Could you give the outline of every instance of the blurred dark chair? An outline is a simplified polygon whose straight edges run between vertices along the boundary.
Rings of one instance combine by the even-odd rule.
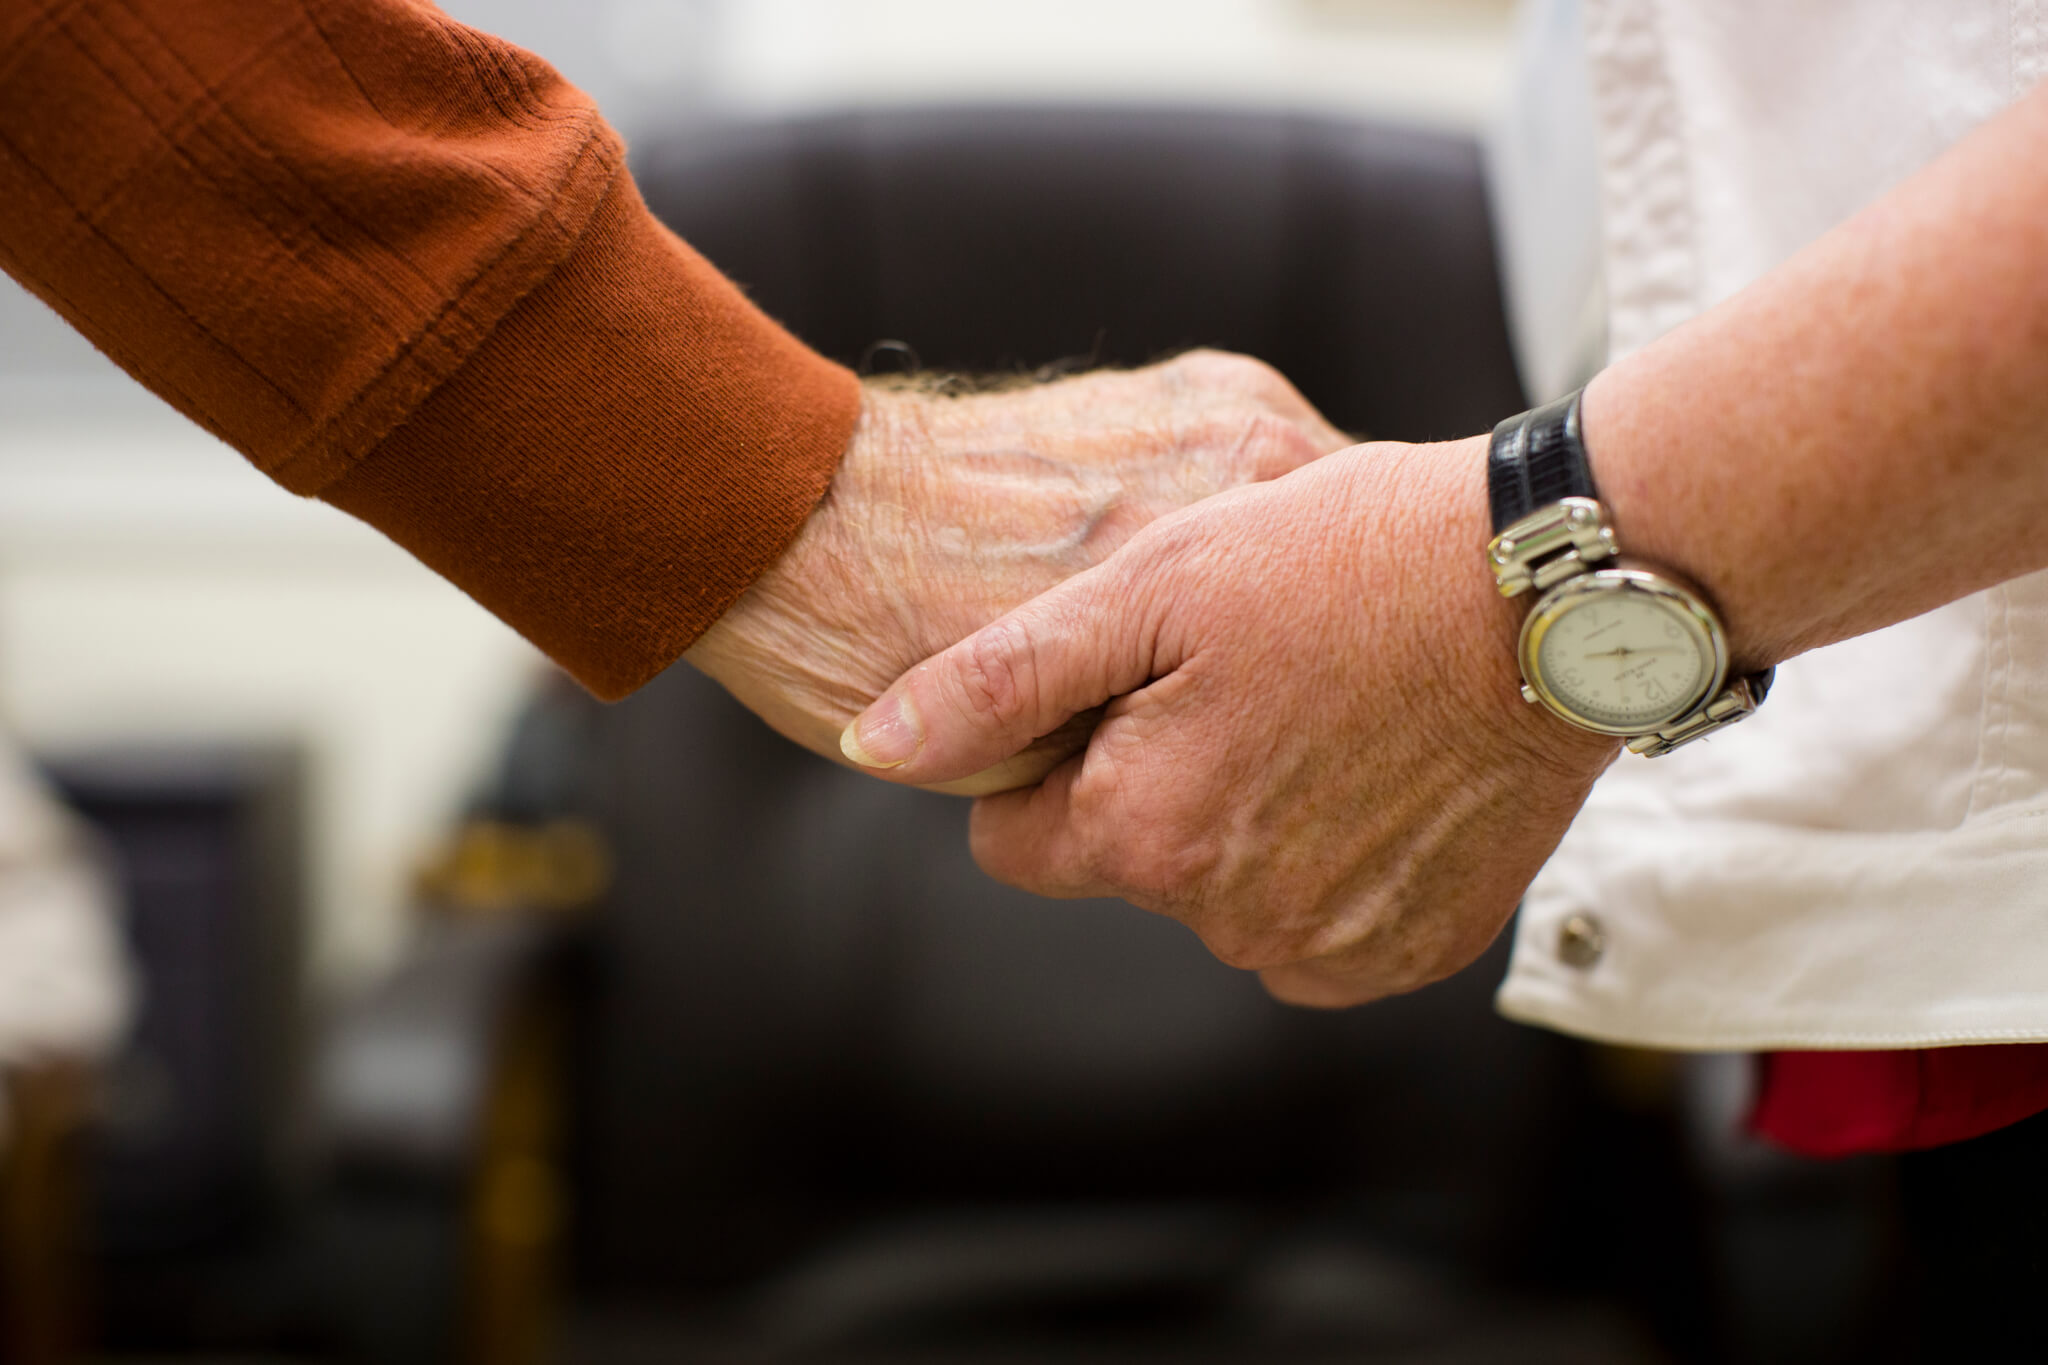
[[[1523,405],[1503,319],[1478,149],[1470,139],[1365,123],[1205,111],[940,109],[701,129],[635,144],[634,166],[654,210],[815,348],[855,366],[878,339],[907,341],[927,367],[996,372],[1031,370],[1057,360],[1136,365],[1194,345],[1255,353],[1283,370],[1342,428],[1394,440],[1473,436]]]

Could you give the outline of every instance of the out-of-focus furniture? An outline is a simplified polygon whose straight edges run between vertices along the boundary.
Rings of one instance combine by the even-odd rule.
[[[126,941],[138,986],[137,1017],[97,1079],[84,1150],[85,1217],[77,1236],[91,1266],[93,1315],[101,1345],[159,1347],[207,1337],[219,1322],[264,1322],[271,1314],[274,1236],[306,1178],[300,1079],[304,1000],[301,969],[302,775],[298,756],[285,748],[115,747],[44,757],[43,768],[54,790],[94,828],[120,892]]]
[[[1514,1360],[1640,1358],[1639,1325],[1692,1359],[1867,1356],[1889,1319],[1864,1301],[1888,1276],[1884,1170],[1845,1179],[1721,1183],[1676,1133],[1673,1104],[1633,1108],[1598,1078],[1608,1060],[1578,1045],[1501,1023],[1488,1008],[1501,954],[1421,995],[1335,1018],[1280,1011],[1176,928],[1114,904],[1052,905],[990,886],[965,859],[962,804],[878,787],[787,750],[698,678],[678,670],[616,709],[562,695],[537,705],[509,758],[501,808],[584,816],[613,842],[619,874],[592,941],[576,1074],[578,1290],[584,1305],[643,1305],[582,1336],[590,1360],[689,1339],[725,1311],[730,1340],[886,1358],[936,1337],[969,1358],[1015,1336],[1063,1353],[1275,1360],[1325,1344]],[[1474,435],[1524,403],[1508,352],[1477,149],[1468,139],[1351,122],[1214,112],[934,109],[705,130],[637,148],[635,167],[656,211],[804,338],[854,365],[891,338],[932,368],[1003,371],[1148,360],[1192,344],[1243,349],[1277,364],[1340,426],[1411,441]],[[1728,1243],[1754,1227],[1799,1227],[1808,1256],[1759,1259]],[[1776,1266],[1764,1287],[1739,1281],[1757,1263]],[[689,1297],[716,1307],[685,1327]]]
[[[569,840],[571,882],[480,876],[471,866],[433,899],[491,915],[432,917],[398,968],[371,991],[323,1012],[306,995],[302,956],[303,761],[289,748],[107,748],[44,758],[50,784],[94,830],[120,894],[140,1009],[122,1048],[96,1073],[53,1067],[12,1076],[8,1139],[0,1148],[0,1362],[69,1359],[69,1351],[274,1353],[395,1364],[461,1359],[509,1365],[540,1358],[561,1239],[559,1156],[561,1017],[547,986],[562,934],[549,912],[587,903],[596,888],[588,841]],[[479,904],[481,892],[525,898],[516,905]]]
[[[604,989],[594,1010],[586,1254],[619,1283],[729,1277],[842,1226],[869,1199],[895,1214],[965,1203],[1227,1202],[1319,1196],[1332,1170],[1374,1169],[1423,1205],[1437,1189],[1459,1212],[1430,1214],[1478,1245],[1511,1236],[1517,1163],[1538,1160],[1542,1139],[1509,1146],[1506,1132],[1566,1094],[1548,1083],[1570,1065],[1564,1048],[1490,1017],[1483,977],[1373,1013],[1324,1020],[1276,1008],[1176,927],[1113,903],[1055,905],[992,886],[966,859],[963,802],[881,788],[781,746],[699,679],[677,670],[625,708],[583,716],[581,801],[618,843],[619,877],[599,954]],[[734,129],[648,148],[635,167],[655,210],[814,346],[854,364],[882,337],[903,340],[932,368],[1008,371],[1060,360],[1136,364],[1193,344],[1245,349],[1281,366],[1340,424],[1397,437],[1475,432],[1520,398],[1503,332],[1474,146],[1465,139],[1309,119],[1187,111],[951,110],[852,116]],[[1360,1098],[1374,1069],[1434,1131],[1388,1123]],[[684,1247],[656,1220],[621,1218],[629,1203],[651,1200],[703,1231]],[[1476,1171],[1458,1151],[1512,1114],[1493,1167]],[[1403,1043],[1434,1033],[1466,1044],[1459,1073]]]
[[[1889,1261],[1836,1255],[1869,1230],[1885,1179],[1721,1181],[1684,1142],[1668,1066],[1660,1090],[1612,1082],[1616,1058],[1498,1020],[1488,1008],[1502,950],[1448,984],[1347,1015],[1282,1010],[1175,926],[1112,902],[1050,904],[991,885],[965,856],[965,803],[878,785],[793,750],[685,668],[608,708],[562,686],[535,698],[477,812],[503,828],[576,821],[602,838],[614,867],[607,894],[565,957],[561,927],[507,952],[550,950],[557,965],[535,977],[497,969],[477,981],[542,983],[566,1006],[569,1258],[564,1358],[601,1365],[649,1360],[1264,1360],[1706,1361],[1865,1358],[1877,1315],[1846,1322]],[[1464,138],[1298,118],[1158,111],[928,110],[689,131],[635,148],[644,193],[669,222],[803,337],[852,364],[894,339],[932,368],[1009,371],[1143,361],[1192,344],[1239,348],[1272,360],[1340,425],[1415,440],[1473,435],[1523,403],[1506,348],[1476,147]],[[438,1140],[413,1143],[412,1190],[473,1191],[483,1149]],[[474,1256],[446,1280],[488,1300],[516,1298],[532,1263],[500,1280]],[[1790,1225],[1813,1255],[1762,1259],[1730,1238]],[[453,1131],[428,1103],[389,1112],[392,1133]],[[454,1035],[467,1019],[524,1017],[509,1001],[439,1014]],[[1741,1273],[1778,1265],[1743,1318]],[[491,955],[473,922],[461,951]]]
[[[19,1068],[4,1078],[5,1130],[0,1136],[0,1360],[16,1365],[55,1365],[77,1359],[85,1344],[84,1248],[81,1237],[84,1209],[80,1151],[92,1073],[85,1064],[54,1062]]]
[[[1135,365],[1193,345],[1252,352],[1281,368],[1343,429],[1407,440],[1463,437],[1483,431],[1523,402],[1505,331],[1477,145],[1468,138],[1351,121],[1192,110],[946,109],[693,129],[636,143],[633,162],[649,202],[670,224],[816,348],[853,365],[880,339],[907,341],[928,367],[1025,372],[1057,360]]]
[[[1047,903],[991,884],[966,857],[964,802],[877,785],[789,748],[699,677],[678,668],[620,706],[600,708],[568,689],[540,698],[523,720],[487,809],[501,821],[579,818],[604,835],[616,870],[575,987],[572,1357],[579,1360],[992,1358],[1274,1360],[1400,1349],[1419,1359],[1652,1360],[1642,1303],[1615,1289],[1642,1255],[1691,1264],[1684,1186],[1654,1125],[1608,1127],[1575,1045],[1501,1022],[1488,1008],[1500,954],[1443,987],[1348,1015],[1283,1010],[1176,926],[1113,902]],[[1051,361],[1137,363],[1192,344],[1238,347],[1272,359],[1339,423],[1395,438],[1466,436],[1521,405],[1504,334],[1475,146],[1461,138],[1293,118],[1192,113],[944,110],[703,131],[635,152],[645,194],[677,229],[813,344],[854,364],[886,337],[938,368],[1024,371]],[[1637,1173],[1622,1190],[1601,1177],[1609,1160]]]
[[[0,1329],[30,1345],[0,1359],[52,1360],[64,1340],[108,1351],[285,1351],[393,1365],[455,1358],[516,1365],[542,1347],[559,1229],[559,1022],[544,985],[558,931],[540,904],[480,921],[430,920],[400,968],[359,999],[319,1012],[307,998],[303,968],[303,762],[280,747],[117,747],[44,759],[51,784],[94,829],[120,889],[140,1008],[123,1048],[92,1081],[66,1069],[17,1076],[21,1100],[0,1184]]]
[[[177,1281],[184,1298],[129,1296],[139,1320],[184,1322],[187,1342],[367,1361],[819,1361],[1502,1361],[1520,1365],[1727,1360],[1718,1189],[1683,1143],[1663,1080],[1616,1083],[1616,1057],[1500,1021],[1489,1008],[1502,950],[1440,987],[1345,1015],[1283,1010],[1176,926],[1113,902],[1048,903],[993,885],[967,859],[964,802],[880,785],[784,745],[705,680],[680,667],[612,708],[559,684],[538,693],[424,896],[423,934],[402,965],[325,1024],[309,1070],[312,1144],[265,1234]],[[936,368],[1026,370],[1054,361],[1134,363],[1196,343],[1236,347],[1272,359],[1341,425],[1396,439],[1469,436],[1520,405],[1500,311],[1476,147],[1464,138],[1298,118],[1153,111],[934,110],[683,131],[634,153],[648,201],[796,332],[850,363],[895,338]],[[1866,1226],[1867,1189],[1794,1201],[1823,1249]],[[1780,1296],[1812,1365],[1860,1350],[1796,1293]]]
[[[341,1009],[325,1030],[317,1085],[325,1147],[323,1188],[311,1229],[327,1345],[348,1359],[392,1365],[448,1361],[484,1365],[527,1365],[550,1357],[565,1259],[567,1201],[562,1132],[570,1108],[564,1082],[564,967],[576,933],[557,905],[495,905],[488,915],[440,902],[405,962],[374,989]]]
[[[86,1188],[81,1150],[101,1059],[120,1029],[128,997],[115,900],[90,838],[53,800],[8,736],[0,734],[0,1361],[38,1364],[75,1359],[85,1345]]]

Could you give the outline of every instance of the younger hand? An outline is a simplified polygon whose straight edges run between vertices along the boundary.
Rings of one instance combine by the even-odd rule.
[[[1110,703],[1087,748],[1035,788],[980,800],[971,826],[975,857],[996,878],[1051,896],[1115,895],[1187,922],[1224,962],[1259,970],[1272,993],[1296,1003],[1342,1006],[1421,986],[1465,965],[1492,941],[1617,747],[1523,704],[1514,657],[1518,613],[1498,596],[1483,557],[1488,538],[1483,439],[1439,446],[1363,445],[1257,487],[1242,488],[1153,523],[1116,554],[911,671],[856,723],[856,748],[900,764],[886,775],[925,784],[980,770],[1077,714]]]

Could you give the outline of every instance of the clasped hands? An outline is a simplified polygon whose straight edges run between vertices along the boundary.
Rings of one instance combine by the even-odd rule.
[[[1351,444],[1272,369],[1241,357],[1201,351],[1142,371],[1090,375],[1036,388],[957,398],[875,387],[830,493],[783,556],[688,656],[788,737],[890,780],[978,795],[970,829],[975,859],[996,878],[1051,897],[1116,896],[1183,921],[1227,964],[1255,970],[1279,999],[1335,1008],[1415,988],[1463,967],[1496,936],[1616,747],[1524,707],[1513,662],[1517,619],[1485,574],[1484,438],[1439,445]]]

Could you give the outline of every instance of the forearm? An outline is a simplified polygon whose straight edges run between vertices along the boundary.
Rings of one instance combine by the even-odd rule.
[[[1568,726],[1517,699],[1514,640],[1528,608],[1500,597],[1479,559],[1490,533],[1484,436],[1449,445],[1360,447],[1160,520],[1111,557],[907,673],[851,727],[848,752],[901,781],[938,782],[979,770],[1083,709],[1109,703],[1085,753],[1032,789],[982,801],[972,827],[978,861],[996,876],[1051,895],[1118,895],[1185,920],[1225,962],[1262,969],[1267,987],[1287,1001],[1340,1006],[1415,987],[1470,962],[1507,918],[1615,754],[1616,740]],[[2044,91],[1751,291],[1612,369],[1592,386],[1584,414],[1594,468],[1625,550],[1695,577],[1721,601],[1739,665],[1747,669],[1903,618],[2048,562],[2048,198],[2048,96]]]
[[[622,695],[670,664],[787,547],[828,485],[858,413],[855,377],[804,348],[650,216],[624,167],[622,146],[590,101],[532,55],[455,23],[423,0],[130,0],[119,4],[0,0],[0,268],[17,277],[136,378],[294,492],[323,498],[372,523],[507,621],[603,696]]]
[[[1613,508],[1625,550],[1690,573],[1717,597],[1740,661],[1754,667],[1904,619],[1971,592],[2048,565],[2048,87],[2041,88],[1873,206],[1737,297],[1607,371],[1588,391],[1585,421],[1603,496]]]

